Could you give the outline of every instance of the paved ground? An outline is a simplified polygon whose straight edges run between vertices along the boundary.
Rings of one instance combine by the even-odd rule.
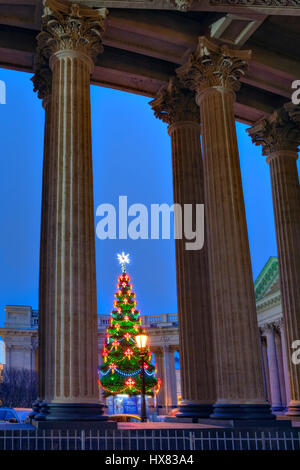
[[[5,423],[1,423],[0,426],[0,430],[30,430],[35,429],[34,427],[28,424],[17,424]]]
[[[171,422],[150,422],[146,423],[136,422],[130,423],[118,423],[118,430],[132,430],[149,429],[153,430],[176,429],[223,429],[224,425],[215,423],[211,424],[205,423],[193,423]],[[35,430],[34,426],[27,424],[17,424],[5,423],[7,424],[0,423],[0,430]],[[292,427],[300,427],[300,421],[292,421]]]
[[[118,429],[122,430],[149,429],[157,430],[164,429],[205,429],[209,428],[222,429],[223,426],[212,425],[196,423],[181,423],[159,422],[150,422],[146,423],[136,422],[130,423],[118,423]]]

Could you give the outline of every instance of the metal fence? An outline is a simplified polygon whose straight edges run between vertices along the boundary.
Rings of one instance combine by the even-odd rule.
[[[296,431],[272,431],[268,432],[242,431],[214,431],[168,430],[124,430],[99,432],[91,431],[60,431],[6,430],[0,432],[0,450],[112,450],[116,451],[129,450],[167,450],[171,451],[184,450],[190,451],[201,450],[300,450],[300,433]]]

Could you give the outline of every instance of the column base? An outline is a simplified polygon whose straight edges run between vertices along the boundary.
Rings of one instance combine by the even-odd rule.
[[[273,405],[275,406],[271,406],[272,412],[281,412],[285,410],[286,408],[285,406],[281,405]]]
[[[217,403],[213,405],[213,412],[209,417],[215,419],[252,420],[275,420],[276,418],[271,411],[271,406],[267,404],[227,404]]]
[[[291,416],[300,417],[300,403],[296,403],[298,404],[291,404],[287,406],[287,411],[285,415],[287,416]]]
[[[29,414],[28,417],[30,421],[30,422],[34,419],[36,419],[39,415],[40,417],[40,410],[42,402],[37,400],[37,401],[32,403],[32,410]]]
[[[203,404],[187,403],[183,403],[183,404],[179,406],[179,411],[176,415],[177,418],[208,418],[211,414],[213,410],[213,405],[211,404]]]
[[[75,422],[107,421],[109,417],[103,414],[104,412],[104,405],[99,403],[92,404],[82,403],[71,404],[67,403],[46,403],[44,402],[40,404],[38,412],[34,417],[34,420],[38,422],[46,421],[57,422],[59,421],[64,422],[68,422],[77,421]]]

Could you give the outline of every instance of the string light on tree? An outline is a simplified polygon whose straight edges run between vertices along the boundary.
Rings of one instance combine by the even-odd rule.
[[[132,396],[141,394],[142,385],[141,380],[141,361],[139,349],[136,343],[136,339],[141,323],[140,313],[136,308],[137,304],[130,277],[126,272],[126,267],[129,263],[129,255],[123,252],[117,256],[121,266],[122,274],[118,277],[117,290],[115,294],[115,299],[113,303],[114,308],[111,312],[111,321],[106,332],[106,342],[104,346],[103,353],[104,362],[99,368],[99,385],[103,388],[105,397],[123,394]],[[145,358],[145,365],[146,395],[152,395],[157,392],[158,382],[155,373],[155,369],[151,362],[151,353],[148,346]]]

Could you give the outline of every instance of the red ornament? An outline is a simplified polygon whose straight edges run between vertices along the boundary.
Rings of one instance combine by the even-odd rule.
[[[125,383],[129,388],[131,390],[135,384],[135,382],[131,377],[129,378],[125,381]]]
[[[125,322],[129,321],[129,317],[127,315],[124,317],[124,321],[127,321]]]
[[[133,352],[129,347],[124,353],[125,356],[127,356],[127,358],[131,359],[132,354],[133,356]]]
[[[127,332],[124,336],[124,337],[128,342],[131,337],[131,335]]]
[[[114,363],[110,363],[112,364],[109,364],[109,367],[111,370],[113,374],[114,372],[117,367],[118,366]]]
[[[123,301],[126,305],[128,302],[128,298],[124,298]]]
[[[120,344],[119,341],[115,340],[114,340],[112,344],[112,345],[117,351],[117,347],[118,348]]]

